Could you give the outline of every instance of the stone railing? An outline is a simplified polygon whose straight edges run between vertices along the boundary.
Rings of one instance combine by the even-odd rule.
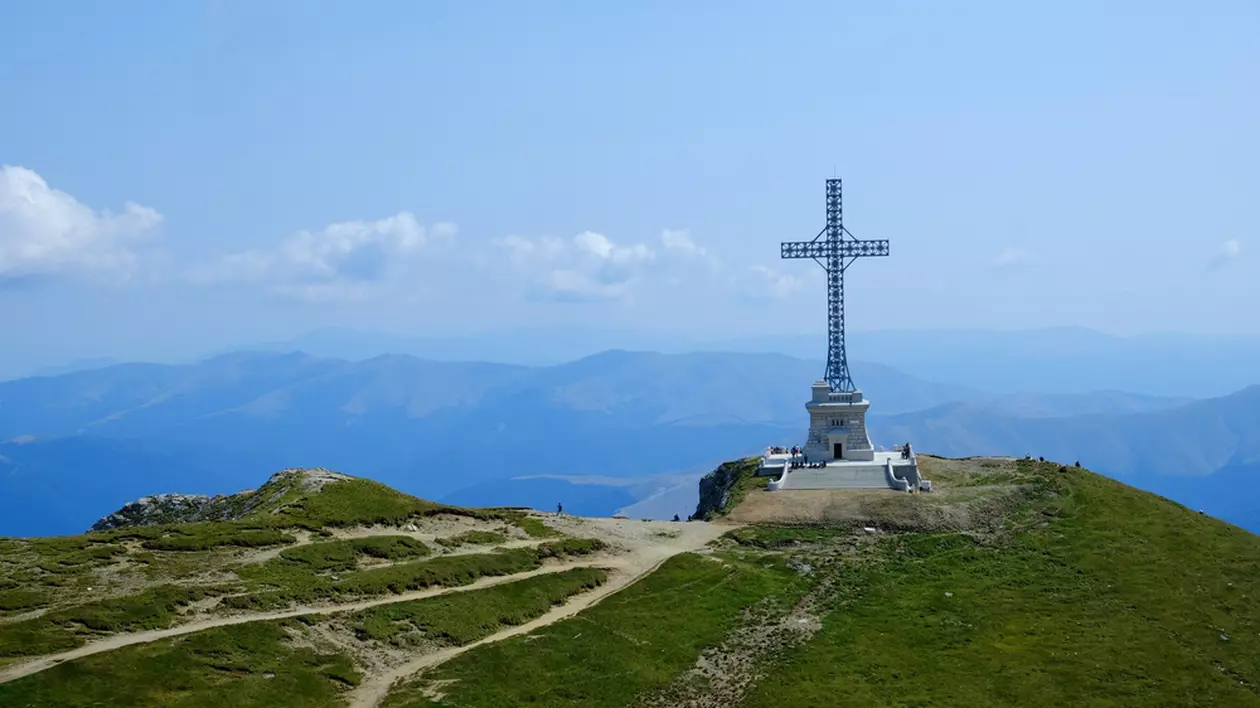
[[[884,472],[886,481],[889,487],[901,491],[906,492],[910,491],[911,487],[910,482],[903,478],[896,476],[893,464],[891,459],[886,459]]]
[[[913,485],[916,490],[923,491],[932,491],[932,485],[931,481],[922,478],[917,462],[917,455],[912,446],[910,451],[909,458],[910,466],[913,471]]]
[[[786,483],[790,469],[790,463],[784,463],[781,470],[780,475],[776,478],[770,480],[767,486],[767,491],[780,491]]]

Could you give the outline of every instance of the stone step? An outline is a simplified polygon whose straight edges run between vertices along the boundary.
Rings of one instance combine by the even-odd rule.
[[[879,465],[846,465],[833,465],[819,469],[804,468],[790,471],[783,489],[843,489],[888,488],[883,466]]]

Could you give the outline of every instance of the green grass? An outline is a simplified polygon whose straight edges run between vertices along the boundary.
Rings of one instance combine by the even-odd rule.
[[[452,536],[436,539],[437,543],[449,548],[453,548],[463,545],[483,545],[500,544],[507,541],[507,536],[500,532],[493,531],[472,530]]]
[[[120,544],[113,543],[106,539],[97,539],[87,536],[70,536],[26,539],[17,541],[10,558],[25,557],[29,563],[28,567],[36,568],[44,573],[55,575],[76,575],[86,571],[91,567],[107,562],[126,553],[126,548]]]
[[[463,645],[490,635],[504,627],[520,625],[541,615],[570,596],[595,588],[604,583],[607,577],[605,571],[593,568],[576,568],[565,571],[533,577],[480,590],[454,593],[433,598],[382,605],[349,616],[360,639],[381,641],[398,646],[409,646],[421,640],[442,645]]]
[[[300,474],[278,475],[258,490],[215,499],[216,515],[226,515],[224,520],[122,528],[73,536],[22,539],[0,538],[0,578],[11,585],[0,586],[0,592],[19,589],[48,597],[53,605],[75,600],[87,587],[116,591],[110,583],[122,579],[129,587],[137,580],[161,583],[184,579],[207,570],[231,566],[235,549],[295,544],[296,538],[288,532],[300,528],[328,538],[331,527],[398,525],[427,516],[445,514],[481,519],[513,522],[522,512],[508,509],[466,509],[438,504],[407,495],[368,479],[352,479],[329,483],[317,492],[303,487]],[[417,547],[394,541],[383,547],[375,540],[358,547],[363,555],[389,561],[420,557]],[[29,594],[3,597],[5,606],[29,605]],[[115,562],[118,572],[104,577],[94,571]]]
[[[226,546],[247,547],[261,547],[295,543],[297,538],[272,528],[252,528],[230,523],[201,522],[170,527],[166,535],[145,540],[141,545],[149,550],[190,552],[203,551]]]
[[[536,569],[547,559],[589,554],[603,549],[604,545],[599,540],[566,538],[530,548],[506,549],[489,553],[445,556],[423,561],[403,563],[348,573],[335,580],[329,575],[318,575],[281,558],[253,568],[244,568],[240,572],[245,579],[276,588],[223,599],[223,605],[239,609],[276,608],[321,601],[341,601],[351,598],[396,594],[438,586],[449,587],[467,585],[483,577],[504,576]]]
[[[541,520],[535,517],[521,515],[513,522],[529,536],[533,538],[550,538],[562,535],[560,532],[548,526]]]
[[[287,620],[253,622],[199,632],[179,638],[122,648],[108,653],[76,660],[0,686],[0,706],[63,706],[121,705],[120,698],[126,696],[126,705],[142,707],[208,708],[293,706],[318,708],[340,705],[344,688],[358,684],[361,677],[349,656],[325,649],[297,647],[289,638],[303,635],[304,626],[322,621],[317,615]],[[599,586],[607,579],[603,570],[578,568],[487,588],[426,599],[388,604],[344,616],[364,641],[379,641],[398,646],[412,646],[419,640],[441,646],[465,644],[536,618],[573,595]]]
[[[292,564],[308,571],[344,571],[356,568],[361,558],[365,557],[377,559],[398,561],[425,557],[431,553],[430,549],[422,542],[406,536],[379,536],[366,538],[312,543],[281,551],[278,560],[270,561],[274,565]]]
[[[440,505],[403,494],[382,484],[367,479],[354,479],[327,484],[316,494],[307,495],[274,515],[277,523],[287,523],[314,528],[378,524],[399,525],[414,517],[440,510]]]
[[[722,564],[689,553],[671,558],[659,570],[578,615],[530,634],[479,647],[394,690],[384,704],[389,708],[442,705],[491,708],[525,704],[578,707],[631,705],[639,694],[664,688],[675,676],[691,666],[705,647],[718,642],[741,622],[741,611],[773,595],[788,604],[802,591],[804,582],[777,562],[752,564],[729,560]],[[445,699],[437,704],[424,697],[422,689],[432,681],[441,682]]]
[[[523,636],[476,648],[394,690],[388,706],[633,705],[661,695],[708,648],[749,627],[750,607],[785,612],[801,594],[824,583],[836,591],[814,608],[822,627],[805,643],[754,656],[741,668],[757,678],[739,704],[750,708],[806,706],[1059,706],[1260,705],[1260,537],[1101,477],[1050,463],[922,459],[927,472],[948,494],[888,496],[892,506],[967,504],[959,526],[881,525],[876,536],[838,527],[750,526],[729,532],[715,556],[678,555],[649,576],[574,617]],[[358,680],[347,656],[291,645],[282,637],[302,624],[253,623],[125,649],[76,661],[0,686],[0,705],[96,705],[126,699],[134,705],[338,705],[343,687]],[[224,599],[237,607],[266,607],[384,595],[532,570],[548,559],[598,551],[599,542],[564,537],[529,548],[411,560],[422,550],[400,536],[351,542],[333,540],[285,550],[266,563],[239,569],[248,596]],[[0,660],[67,649],[104,632],[171,626],[181,605],[194,601],[203,590],[167,586],[136,597],[61,608],[55,594],[75,592],[95,563],[120,559],[123,537],[93,536],[0,542],[0,599],[22,612],[31,592],[54,598],[51,612],[37,619],[0,625]],[[600,570],[578,569],[464,593],[385,605],[345,616],[361,640],[401,647],[464,644],[543,613],[556,602],[602,581]],[[494,512],[537,538],[556,535],[538,519],[503,510]],[[736,474],[726,508],[732,507],[762,479]],[[399,561],[390,567],[357,570],[364,557]],[[131,537],[142,542],[171,537],[167,529]],[[145,552],[197,560],[210,554]],[[444,698],[429,699],[423,689],[436,684]],[[338,506],[350,520],[365,510]],[[302,513],[337,516],[326,508]],[[251,527],[281,529],[250,520]]]
[[[430,549],[421,541],[405,536],[375,536],[370,538],[354,539],[349,542],[358,552],[371,558],[395,561],[422,557],[430,554]]]
[[[960,487],[983,486],[1001,478],[1029,489],[1015,504],[992,507],[1001,518],[981,520],[982,533],[908,531],[870,536],[837,528],[754,527],[728,533],[727,566],[688,556],[674,558],[657,572],[579,616],[535,633],[473,650],[398,689],[388,706],[633,705],[655,695],[690,668],[703,648],[717,644],[738,624],[739,611],[770,595],[782,607],[807,584],[826,580],[836,591],[816,608],[823,627],[807,642],[758,657],[743,668],[759,677],[740,705],[756,708],[797,706],[1164,705],[1260,705],[1260,607],[1252,596],[1260,585],[1260,537],[1085,471],[1026,461],[969,474],[957,470]],[[813,570],[787,575],[777,564],[799,568],[807,560]],[[441,700],[425,698],[424,687],[440,687]]]
[[[742,546],[764,549],[791,548],[813,543],[825,543],[850,534],[850,530],[846,528],[783,526],[768,526],[746,526],[724,534],[723,538],[729,539]]]
[[[746,498],[748,493],[755,489],[765,489],[771,478],[764,478],[756,476],[760,466],[760,457],[750,457],[739,460],[735,465],[735,472],[737,478],[730,491],[726,505],[719,511],[719,515],[724,515],[736,507]]]
[[[1035,474],[1045,493],[1039,503],[1014,519],[1019,532],[983,544],[961,534],[912,534],[888,538],[880,546],[880,563],[852,567],[845,586],[853,590],[810,644],[788,653],[745,702],[750,707],[825,705],[845,706],[1108,705],[1260,705],[1260,611],[1250,595],[1260,584],[1260,538],[1170,503],[1079,470],[1058,473],[1058,465],[1022,463],[1018,474]]]
[[[274,513],[269,512],[253,515],[248,519],[281,527],[291,526],[312,529],[366,525],[401,525],[414,518],[443,514],[448,514],[483,519],[502,519],[506,513],[500,510],[453,507],[424,500],[405,494],[372,480],[356,478],[327,484],[317,493],[297,497]]]
[[[765,489],[771,477],[757,477],[761,462],[761,457],[750,457],[723,463],[701,482],[701,492],[702,496],[698,510],[701,514],[700,519],[707,521],[725,515],[738,506],[753,489]],[[723,488],[727,489],[724,504],[720,493]]]
[[[85,643],[87,639],[97,634],[169,627],[176,622],[178,609],[217,592],[215,588],[185,587],[168,585],[151,588],[133,596],[101,600],[51,611],[39,617],[0,626],[0,656],[32,656],[70,650]]]
[[[300,623],[292,620],[277,622],[255,622],[204,631],[171,640],[135,645],[63,664],[0,686],[0,706],[127,706],[163,708],[270,708],[274,707],[315,708],[338,705],[344,688],[359,683],[360,676],[348,656],[331,651],[297,647],[287,641],[290,631],[300,630]]]
[[[39,591],[20,589],[11,589],[9,590],[0,590],[0,611],[9,612],[20,612],[33,610],[47,605],[49,601],[47,594]]]

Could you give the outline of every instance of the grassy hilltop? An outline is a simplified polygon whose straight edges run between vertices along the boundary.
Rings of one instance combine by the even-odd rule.
[[[922,466],[939,491],[915,496],[880,490],[768,493],[748,460],[726,463],[709,478],[694,523],[559,518],[504,509],[459,509],[424,502],[366,480],[348,478],[305,485],[280,475],[285,491],[233,502],[241,518],[120,528],[74,537],[0,542],[0,705],[94,705],[125,697],[135,705],[221,706],[689,706],[1260,705],[1260,537],[1089,472],[1052,463],[991,459],[947,460],[922,456]]]

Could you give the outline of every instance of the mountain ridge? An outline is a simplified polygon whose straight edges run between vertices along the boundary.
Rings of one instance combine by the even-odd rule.
[[[271,469],[324,466],[374,477],[423,496],[471,504],[482,494],[503,504],[518,500],[549,509],[566,498],[586,513],[607,515],[655,497],[640,509],[665,518],[691,513],[694,489],[684,482],[673,492],[651,480],[695,475],[734,454],[752,454],[768,444],[789,444],[803,435],[805,391],[822,364],[775,354],[666,354],[613,350],[551,368],[427,361],[404,355],[384,355],[354,362],[293,353],[235,353],[194,365],[127,364],[63,376],[0,383],[0,488],[0,532],[35,534],[73,532],[91,523],[90,506],[104,498],[116,505],[145,494],[159,482],[183,494],[213,494],[239,489]],[[952,455],[986,452],[1021,455],[1031,451],[1090,462],[1113,475],[1110,457],[1091,453],[1079,440],[1095,434],[1079,422],[1081,411],[1149,411],[1184,405],[1180,400],[1120,393],[1002,396],[919,380],[883,366],[854,362],[855,375],[874,404],[870,425],[876,443],[910,439],[921,449]],[[575,476],[634,478],[637,484],[597,490],[565,481]],[[1058,446],[1046,444],[1040,430],[1067,430]],[[1246,411],[1205,411],[1200,416],[1246,416]],[[1133,436],[1118,446],[1147,444]],[[1194,491],[1165,490],[1180,499]],[[1183,444],[1198,446],[1193,429]]]
[[[669,523],[444,506],[399,492],[372,480],[318,470],[285,470],[227,504],[223,520],[131,518],[109,530],[52,539],[0,539],[0,703],[7,705],[93,705],[125,700],[139,708],[192,708],[197,705],[424,708],[435,702],[468,708],[534,703],[565,708],[595,705],[737,705],[772,708],[836,704],[902,705],[930,695],[932,705],[1077,705],[1099,700],[1126,707],[1193,696],[1199,704],[1258,705],[1253,678],[1260,675],[1260,610],[1244,596],[1260,580],[1260,537],[1092,472],[1051,462],[986,458],[955,460],[920,455],[934,492],[913,494],[884,490],[770,492],[755,474],[756,458],[729,461],[714,469],[699,513],[719,521]]]

